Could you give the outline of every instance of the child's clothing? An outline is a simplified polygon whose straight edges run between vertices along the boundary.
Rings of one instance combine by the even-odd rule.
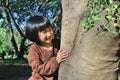
[[[54,49],[52,51],[44,49],[43,47],[35,43],[33,43],[30,48],[28,56],[28,60],[30,67],[31,65],[32,71],[32,76],[28,79],[31,80],[57,80],[58,74],[58,69],[59,65],[57,61],[56,62],[56,57],[58,50],[58,49],[54,47]]]

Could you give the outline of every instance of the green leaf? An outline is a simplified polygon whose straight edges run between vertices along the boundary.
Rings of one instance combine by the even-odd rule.
[[[113,5],[115,10],[116,9],[118,8],[118,5]]]
[[[114,23],[114,26],[117,26],[118,24],[119,23]]]
[[[113,0],[109,0],[110,4],[113,4]]]
[[[93,20],[100,20],[100,18],[96,16],[92,16]]]
[[[112,19],[112,17],[113,16],[109,15],[105,17],[108,19]]]
[[[50,2],[47,4],[47,8],[50,8],[54,6],[59,2],[57,1],[53,1],[55,2]]]
[[[106,8],[106,12],[107,10],[108,12],[112,10],[110,8]]]

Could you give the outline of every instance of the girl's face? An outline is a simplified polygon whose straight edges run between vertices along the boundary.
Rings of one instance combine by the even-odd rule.
[[[53,34],[53,30],[50,26],[49,28],[44,29],[46,30],[40,31],[39,30],[38,35],[41,43],[44,44],[50,44],[52,42]]]

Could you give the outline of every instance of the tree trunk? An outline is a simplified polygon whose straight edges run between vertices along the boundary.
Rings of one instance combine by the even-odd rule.
[[[25,48],[25,42],[26,38],[24,37],[23,36],[21,40],[20,51],[20,55],[19,53],[18,58],[24,58],[24,54],[26,49]]]
[[[84,14],[88,11],[87,4],[87,0],[62,0],[62,4],[63,14],[62,22],[61,39],[61,48],[66,50],[70,51],[70,55],[68,59],[60,65],[59,74],[59,80],[117,80],[118,61],[119,60],[118,53],[119,53],[118,51],[120,46],[119,45],[120,39],[119,41],[119,36],[118,34],[114,34],[110,32],[103,33],[103,29],[101,26],[102,24],[107,22],[104,17],[103,13],[98,16],[103,16],[101,20],[95,22],[94,27],[90,28],[91,29],[86,32],[83,32],[82,24],[83,22]]]
[[[16,41],[15,40],[14,33],[10,19],[9,12],[9,10],[4,7],[5,8],[5,12],[7,16],[7,20],[9,24],[9,26],[11,33],[11,41],[15,50],[15,53],[19,54],[19,53]]]

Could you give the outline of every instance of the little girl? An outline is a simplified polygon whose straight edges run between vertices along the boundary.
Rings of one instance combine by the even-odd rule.
[[[28,57],[28,62],[30,66],[32,69],[32,76],[28,79],[31,80],[59,80],[57,79],[58,77],[58,69],[61,62],[65,61],[68,56],[68,52],[66,51],[61,50],[58,46],[55,46],[60,43],[58,42],[57,41],[53,39],[53,35],[54,33],[50,23],[47,18],[46,18],[42,16],[34,16],[30,17],[26,24],[26,36],[29,40],[33,41],[33,43],[30,48],[29,50]]]

